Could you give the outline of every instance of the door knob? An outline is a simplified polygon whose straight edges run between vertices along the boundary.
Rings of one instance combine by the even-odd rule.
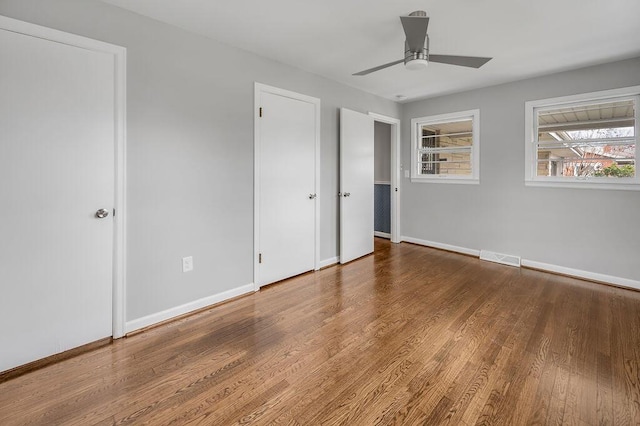
[[[308,198],[310,199],[314,199],[316,198],[316,194],[309,194]]]
[[[345,192],[343,195],[343,197],[349,197],[351,194],[349,192]]]
[[[109,211],[105,209],[100,209],[96,211],[95,216],[98,218],[104,218],[108,216],[109,215]]]

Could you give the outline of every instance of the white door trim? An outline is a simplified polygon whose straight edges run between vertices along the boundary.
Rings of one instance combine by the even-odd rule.
[[[94,51],[111,54],[114,56],[115,70],[115,110],[114,114],[115,122],[115,156],[114,160],[115,172],[115,193],[114,206],[116,213],[114,218],[113,265],[113,297],[112,332],[114,339],[124,336],[125,329],[126,283],[126,245],[126,195],[125,191],[126,173],[126,48],[33,24],[6,17],[0,15],[0,29]]]
[[[310,103],[314,105],[315,111],[315,127],[314,131],[315,147],[315,176],[314,189],[316,196],[314,224],[315,222],[314,243],[315,250],[314,263],[314,270],[320,269],[320,242],[319,238],[320,234],[320,204],[321,200],[320,187],[320,99],[256,82],[254,84],[254,251],[254,268],[253,279],[255,292],[259,290],[259,254],[258,252],[260,245],[259,237],[260,233],[260,211],[259,207],[260,185],[259,177],[260,175],[260,129],[259,122],[261,104],[260,106],[261,93],[268,93],[286,97]]]
[[[391,242],[398,243],[401,241],[400,236],[400,166],[400,119],[395,118],[371,112],[368,113],[376,121],[391,125],[391,153],[390,157],[391,161],[391,181],[392,193],[390,198],[391,202]]]

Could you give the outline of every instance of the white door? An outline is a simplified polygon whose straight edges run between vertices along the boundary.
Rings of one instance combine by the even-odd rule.
[[[315,266],[316,228],[316,104],[314,103],[264,91],[259,91],[262,117],[258,117],[258,151],[256,154],[259,158],[257,186],[259,207],[258,242],[259,261],[258,266],[258,285],[261,286],[312,270]]]
[[[0,29],[0,177],[0,289],[0,372],[112,335],[112,276],[114,181],[114,57],[110,55]],[[104,209],[110,214],[101,220],[95,216],[98,209]]]
[[[340,263],[346,263],[373,252],[374,239],[374,120],[371,116],[342,108],[340,112],[340,255]]]

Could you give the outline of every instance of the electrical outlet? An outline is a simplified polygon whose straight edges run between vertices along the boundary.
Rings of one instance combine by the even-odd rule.
[[[404,176],[405,178],[409,178],[410,176],[410,171],[408,170],[404,170]]]
[[[186,257],[182,258],[182,271],[184,272],[188,272],[193,270],[193,257],[191,256]]]

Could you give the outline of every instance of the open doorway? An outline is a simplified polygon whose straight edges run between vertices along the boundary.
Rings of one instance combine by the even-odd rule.
[[[399,151],[400,119],[389,117],[373,113],[368,113],[374,120],[374,236],[389,239],[394,243],[400,243],[400,195],[399,186],[400,182]]]
[[[383,122],[375,121],[374,124],[374,236],[389,239],[391,238],[391,195],[392,191],[391,180],[391,125]]]

